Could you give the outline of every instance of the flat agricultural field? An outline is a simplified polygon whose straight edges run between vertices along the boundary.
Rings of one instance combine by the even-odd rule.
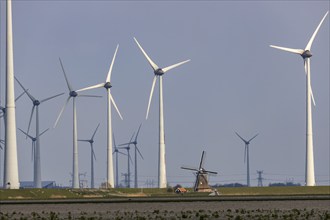
[[[185,218],[193,219],[330,219],[330,199],[329,186],[319,186],[315,187],[272,187],[228,188],[218,188],[219,196],[208,196],[210,193],[196,193],[190,192],[180,195],[170,192],[165,189],[122,189],[99,190],[48,189],[1,190],[0,191],[0,219],[187,219]]]

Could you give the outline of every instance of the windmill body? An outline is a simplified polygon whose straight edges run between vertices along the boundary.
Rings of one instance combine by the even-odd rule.
[[[130,154],[130,146],[132,143],[133,138],[135,134],[134,132],[129,142],[124,144],[120,144],[119,146],[127,145],[125,146],[127,147],[117,147],[120,149],[126,149],[127,151],[127,170],[128,168],[127,173],[127,188],[130,188],[130,180],[131,182],[130,178],[131,174],[130,169],[130,163],[132,160]]]
[[[150,94],[149,99],[146,117],[147,120],[149,112],[149,111],[155,85],[156,82],[159,77],[159,153],[158,176],[158,187],[161,188],[167,188],[166,171],[165,148],[165,135],[164,122],[163,99],[163,75],[168,71],[185,63],[190,61],[191,60],[187,60],[167,67],[163,68],[158,67],[150,58],[139,43],[135,37],[134,39],[135,41],[141,51],[149,63],[153,70],[154,74],[154,76]]]
[[[113,65],[115,60],[119,45],[117,45],[107,76],[106,81],[103,83],[88,87],[78,90],[79,92],[97,88],[101,88],[104,87],[107,91],[107,175],[106,173],[107,179],[107,184],[106,184],[108,188],[113,188],[114,186],[113,162],[112,149],[113,149],[112,142],[112,120],[111,113],[112,103],[113,105],[117,111],[121,119],[123,119],[115,102],[111,94],[110,88],[112,88],[112,86],[110,82]]]
[[[29,122],[27,132],[25,133],[29,134],[30,127],[33,115],[35,109],[36,115],[36,133],[35,138],[36,136],[35,147],[35,154],[34,163],[35,168],[34,185],[35,188],[42,188],[41,173],[41,169],[40,148],[40,141],[39,136],[40,138],[39,125],[39,106],[40,104],[59,96],[65,93],[58,94],[41,100],[37,99],[28,92],[28,90],[24,88],[24,87],[19,80],[15,77],[16,80],[22,88],[26,93],[32,102],[33,105]]]
[[[94,158],[96,161],[96,156],[95,156],[93,144],[94,142],[94,137],[98,129],[100,124],[99,123],[95,130],[91,138],[92,139],[84,140],[77,140],[79,141],[86,142],[90,143],[91,153],[91,188],[95,188],[94,181]]]
[[[73,90],[67,78],[61,59],[59,59],[61,66],[67,85],[69,92],[69,93],[68,97],[59,114],[55,123],[54,128],[55,128],[58,123],[60,118],[66,107],[71,98],[72,98],[73,110],[73,153],[72,178],[73,176],[72,183],[72,188],[79,188],[79,179],[78,158],[78,152],[77,131],[77,125],[76,104],[76,98],[79,97],[99,97],[101,96],[87,95],[82,95],[78,94],[78,90],[76,91]]]
[[[312,44],[321,26],[328,14],[328,10],[317,27],[305,48],[306,49],[297,49],[275,46],[270,44],[270,47],[288,52],[300,55],[304,61],[304,65],[306,76],[306,152],[305,175],[305,182],[306,186],[315,186],[314,160],[313,149],[313,140],[312,117],[312,101],[315,103],[314,97],[311,86],[310,60],[312,56],[311,49]]]
[[[249,157],[249,146],[251,141],[257,136],[259,135],[257,134],[250,139],[248,140],[246,140],[240,136],[237,132],[235,132],[236,134],[245,144],[244,161],[245,162],[246,160],[247,166],[247,186],[250,187],[250,174]]]

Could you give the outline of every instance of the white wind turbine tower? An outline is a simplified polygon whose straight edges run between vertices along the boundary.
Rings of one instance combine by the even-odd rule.
[[[72,98],[73,108],[73,171],[73,175],[72,188],[79,188],[79,180],[78,159],[78,153],[77,132],[77,126],[76,105],[76,97],[99,97],[101,96],[87,95],[82,95],[78,94],[78,91],[73,90],[67,78],[61,59],[59,59],[61,66],[67,85],[69,91],[69,95],[59,114],[57,119],[54,125],[54,129],[58,123],[61,116],[71,98]]]
[[[137,166],[137,153],[139,153],[139,155],[140,155],[142,159],[144,159],[138,147],[137,146],[138,141],[137,143],[137,141],[141,126],[143,125],[141,123],[139,127],[136,135],[134,141],[130,141],[129,143],[122,144],[118,146],[120,146],[133,144],[135,148],[135,153],[134,157],[135,159],[134,164],[135,162],[134,178],[134,188],[138,188],[138,178],[137,169],[138,171]]]
[[[116,165],[115,163],[116,167],[115,165],[116,173],[116,178],[115,183],[116,181],[115,187],[118,188],[119,186],[119,180],[118,173],[119,175],[118,168],[118,154],[127,155],[123,153],[119,151],[119,150],[116,145],[114,134],[113,135],[113,143],[114,149],[113,154],[116,153]]]
[[[21,132],[31,139],[32,143],[32,159],[34,163],[34,167],[33,171],[34,175],[34,187],[36,187],[38,181],[40,181],[40,187],[37,188],[42,188],[41,183],[41,174],[39,173],[41,169],[40,168],[40,152],[41,151],[37,152],[37,142],[43,134],[49,130],[49,129],[44,130],[43,132],[39,134],[39,137],[34,137],[30,135],[26,132],[25,133],[22,129],[18,128]],[[39,152],[39,156],[38,154]]]
[[[91,138],[92,139],[84,139],[86,140],[79,139],[78,141],[86,142],[90,143],[91,151],[91,188],[95,188],[94,185],[94,158],[96,161],[96,156],[95,156],[93,144],[94,142],[94,137],[98,129],[100,124],[99,123],[95,130]]]
[[[7,60],[6,69],[6,108],[5,141],[5,146],[4,169],[4,188],[19,189],[20,183],[19,184],[18,165],[17,148],[16,125],[15,97],[14,92],[14,71],[13,48],[13,44],[12,21],[12,0],[7,0],[6,12],[7,12],[7,27],[6,31],[7,35],[6,40],[6,62]]]
[[[15,77],[16,80],[23,90],[25,91],[32,102],[33,105],[27,131],[26,133],[29,134],[30,127],[34,111],[35,109],[36,111],[36,131],[35,152],[35,156],[34,161],[36,168],[35,166],[34,186],[36,188],[42,188],[41,179],[41,170],[40,151],[40,142],[39,138],[40,134],[39,127],[39,105],[49,100],[64,94],[65,93],[62,93],[46,98],[42,100],[39,100],[32,96],[24,87],[19,80]]]
[[[249,160],[249,146],[250,142],[259,134],[257,134],[248,140],[246,140],[240,136],[237,132],[235,132],[238,137],[245,143],[244,159],[244,163],[246,160],[247,164],[247,186],[250,187],[250,177]]]
[[[107,187],[112,188],[114,187],[114,178],[113,169],[112,144],[112,125],[111,108],[111,104],[113,104],[118,114],[122,120],[124,120],[123,119],[115,102],[111,94],[110,88],[111,89],[112,88],[112,84],[110,83],[112,70],[113,66],[115,60],[119,45],[117,45],[111,64],[105,82],[92,86],[78,90],[76,91],[79,92],[91,89],[100,88],[104,87],[107,91]]]
[[[149,99],[146,117],[146,119],[148,118],[149,110],[155,85],[158,77],[159,79],[159,159],[158,182],[158,187],[161,188],[166,188],[167,184],[166,175],[165,150],[165,136],[164,125],[163,102],[163,89],[162,78],[164,74],[165,73],[170,70],[183,64],[190,61],[191,60],[187,60],[167,67],[163,68],[158,67],[149,57],[143,49],[135,37],[134,39],[135,41],[142,52],[148,61],[152,68],[154,72],[154,76],[150,94]]]
[[[312,122],[312,118],[311,99],[315,105],[314,97],[312,91],[311,87],[310,64],[310,57],[312,56],[311,49],[312,44],[319,30],[329,11],[327,11],[323,18],[317,27],[305,48],[306,49],[295,49],[270,45],[271,47],[296,54],[300,55],[304,61],[304,65],[306,76],[306,156],[305,179],[305,184],[308,186],[315,186],[314,162],[313,149],[313,139]]]

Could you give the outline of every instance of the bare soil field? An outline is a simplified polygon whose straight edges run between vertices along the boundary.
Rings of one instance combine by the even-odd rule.
[[[330,200],[292,200],[290,201],[217,201],[201,202],[197,201],[191,202],[145,202],[109,203],[57,204],[1,204],[0,211],[0,219],[330,219]]]

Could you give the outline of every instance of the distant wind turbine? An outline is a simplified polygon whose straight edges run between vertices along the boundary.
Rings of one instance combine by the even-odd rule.
[[[113,188],[114,186],[113,164],[112,149],[112,126],[111,107],[111,103],[114,106],[118,114],[123,121],[123,118],[111,94],[110,88],[111,89],[112,88],[112,84],[110,83],[112,70],[116,56],[118,49],[119,45],[117,45],[111,64],[105,82],[92,86],[78,90],[76,91],[79,92],[91,89],[100,88],[104,87],[107,91],[107,187]]]
[[[78,139],[78,141],[85,142],[86,142],[90,143],[91,151],[91,188],[95,188],[94,185],[94,158],[96,161],[96,157],[94,151],[93,145],[94,141],[94,137],[98,129],[100,124],[99,123],[95,130],[91,138],[92,139],[88,139],[82,140],[84,139]]]
[[[163,68],[158,67],[150,58],[139,43],[135,37],[134,39],[135,41],[138,46],[151,66],[154,72],[154,76],[153,80],[150,94],[149,99],[146,117],[146,120],[148,117],[150,105],[152,98],[155,85],[158,77],[159,79],[159,160],[158,183],[158,187],[161,188],[166,188],[167,184],[166,175],[165,150],[165,136],[164,125],[163,102],[163,89],[162,78],[164,74],[165,73],[170,70],[181,65],[190,61],[191,60],[187,60],[167,67]]]
[[[35,155],[35,159],[34,159],[36,167],[34,183],[34,187],[37,188],[42,188],[41,177],[41,170],[40,151],[40,143],[39,136],[40,138],[39,125],[39,105],[47,101],[64,94],[65,93],[61,93],[44,99],[39,101],[39,100],[34,97],[27,91],[19,80],[15,77],[16,80],[21,87],[26,93],[32,102],[33,105],[29,122],[27,130],[27,132],[25,133],[29,134],[30,127],[34,111],[35,109],[36,111],[36,128]]]
[[[116,162],[115,166],[116,164],[115,168],[116,172],[115,187],[118,188],[119,186],[119,180],[118,173],[119,175],[118,166],[118,154],[121,154],[126,156],[127,155],[123,153],[119,151],[119,150],[116,145],[114,133],[113,136],[113,143],[114,149],[113,154],[116,154]]]
[[[128,180],[127,181],[127,187],[130,188],[130,180],[131,182],[130,178],[131,174],[130,169],[130,161],[132,164],[132,160],[130,154],[130,141],[131,143],[135,134],[134,132],[128,144],[121,144],[118,146],[122,146],[126,145],[126,147],[118,147],[118,149],[126,149],[127,151],[127,167],[128,165],[127,169],[128,167],[127,176]]]
[[[310,57],[312,57],[311,48],[313,42],[322,24],[329,12],[328,10],[317,27],[309,41],[304,49],[295,49],[270,45],[270,47],[296,54],[300,55],[304,61],[304,67],[306,75],[306,155],[305,178],[305,184],[308,186],[315,186],[314,160],[313,151],[313,140],[312,121],[312,117],[311,98],[315,106],[315,101],[311,87],[310,62]]]
[[[138,188],[138,176],[137,171],[138,173],[137,169],[138,171],[137,164],[137,153],[139,153],[139,155],[140,155],[142,159],[144,159],[138,147],[137,146],[138,141],[137,143],[137,141],[141,126],[143,125],[141,123],[136,134],[134,141],[131,141],[131,142],[119,145],[120,146],[128,145],[133,144],[135,148],[135,168],[134,172],[135,170],[134,176],[135,174],[134,179],[134,188]]]
[[[79,188],[79,180],[78,161],[78,153],[77,132],[77,124],[76,107],[76,103],[75,101],[76,97],[99,97],[101,96],[87,95],[82,95],[78,94],[78,91],[73,90],[67,78],[61,59],[59,59],[61,66],[67,85],[69,91],[69,95],[58,116],[56,121],[54,125],[54,129],[56,127],[62,114],[71,98],[72,98],[73,108],[73,171],[73,175],[72,188]]]
[[[34,167],[33,171],[34,175],[34,187],[36,188],[40,188],[42,187],[37,187],[39,180],[41,183],[41,175],[39,172],[41,171],[40,166],[40,153],[38,156],[37,147],[37,142],[43,134],[49,130],[49,129],[44,130],[43,132],[39,134],[39,137],[34,137],[30,135],[26,132],[19,128],[18,128],[21,132],[31,139],[32,143],[32,153],[31,158],[33,161]]]
[[[240,136],[237,132],[235,132],[238,137],[245,143],[244,160],[244,164],[246,160],[247,166],[247,186],[250,187],[250,178],[249,161],[249,145],[252,140],[257,136],[259,135],[257,134],[248,140],[246,140]]]

